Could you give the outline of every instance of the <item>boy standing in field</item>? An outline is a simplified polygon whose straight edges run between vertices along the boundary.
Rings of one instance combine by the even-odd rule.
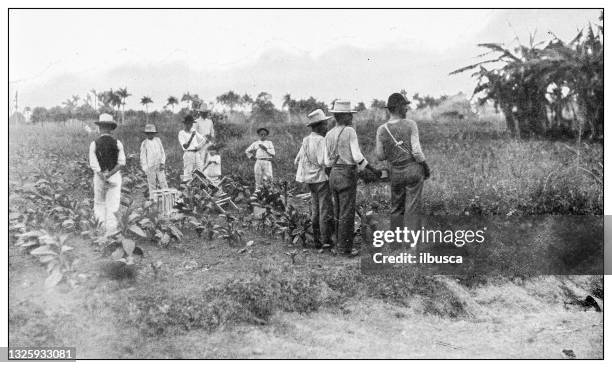
[[[160,189],[164,189],[168,188],[165,173],[165,164],[166,156],[160,138],[156,137],[157,131],[155,125],[151,124],[146,124],[144,131],[147,137],[141,144],[140,153],[140,161],[142,170],[146,173],[149,193],[149,199],[153,190]]]
[[[101,114],[96,124],[100,127],[100,137],[90,144],[89,151],[89,160],[91,169],[94,171],[93,183],[94,193],[94,216],[102,224],[106,236],[114,234],[117,229],[117,222],[116,213],[119,209],[120,205],[120,201],[122,178],[120,170],[126,163],[126,159],[122,143],[111,135],[112,131],[118,126],[110,114]]]
[[[306,183],[309,188],[311,196],[311,219],[313,230],[313,235],[316,248],[326,248],[331,247],[332,224],[333,218],[331,204],[331,194],[326,169],[330,164],[327,156],[325,140],[326,126],[327,121],[333,117],[325,115],[321,109],[317,109],[308,115],[308,121],[306,125],[311,128],[311,133],[303,139],[302,145],[293,163],[298,165],[296,177],[296,181],[302,183]]]
[[[255,161],[254,169],[255,179],[255,190],[260,190],[265,181],[271,180],[273,179],[272,160],[275,155],[274,147],[271,141],[267,140],[269,133],[268,129],[262,127],[257,130],[257,133],[260,139],[252,143],[246,150],[246,156]]]
[[[218,152],[218,148],[215,144],[208,147],[208,151],[206,161],[203,172],[206,177],[210,180],[213,185],[218,186],[221,180],[221,158]]]
[[[203,166],[206,162],[208,149],[207,146],[211,144],[214,139],[215,135],[214,126],[212,121],[209,117],[210,112],[208,109],[207,104],[202,102],[199,107],[195,109],[197,117],[194,122],[194,127],[197,132],[204,138],[205,142],[203,147],[199,150],[200,161]]]
[[[206,142],[204,138],[193,128],[194,122],[193,116],[189,115],[184,118],[184,129],[179,132],[178,139],[184,152],[183,156],[184,170],[182,177],[182,181],[185,182],[191,180],[193,171],[202,168],[203,163],[201,162],[201,158],[199,152]]]

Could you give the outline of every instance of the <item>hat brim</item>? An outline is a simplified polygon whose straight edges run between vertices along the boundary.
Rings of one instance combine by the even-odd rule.
[[[106,126],[112,126],[113,130],[114,129],[117,127],[117,123],[115,122],[102,121],[98,121],[94,123],[99,126],[105,125]]]
[[[357,111],[355,110],[343,111],[333,110],[329,110],[330,113],[357,113]]]
[[[309,126],[317,124],[322,122],[327,121],[333,118],[333,116],[328,116],[323,119],[311,122],[309,122],[305,125]]]
[[[159,133],[156,131],[149,131],[145,130],[144,133]]]
[[[266,131],[267,134],[269,134],[269,130],[266,128],[260,128],[256,130],[256,133],[259,133],[261,131]]]

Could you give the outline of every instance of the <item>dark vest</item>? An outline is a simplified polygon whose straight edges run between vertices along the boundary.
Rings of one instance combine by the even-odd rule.
[[[96,146],[95,153],[102,171],[109,171],[113,169],[116,165],[118,160],[118,154],[119,150],[117,144],[117,140],[113,137],[107,135],[103,135],[95,141]]]

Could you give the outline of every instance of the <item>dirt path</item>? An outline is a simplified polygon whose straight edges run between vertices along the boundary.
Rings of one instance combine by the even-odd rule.
[[[134,282],[109,280],[102,272],[102,265],[109,260],[86,241],[78,239],[71,240],[80,261],[75,272],[78,283],[74,288],[64,283],[52,290],[44,290],[45,270],[32,258],[11,247],[9,256],[10,340],[12,346],[77,346],[80,358],[563,358],[561,350],[572,349],[578,358],[601,358],[603,346],[603,313],[564,307],[562,287],[573,289],[577,295],[583,295],[579,281],[546,277],[538,278],[520,283],[506,282],[468,289],[451,279],[444,279],[447,287],[464,306],[468,316],[460,319],[443,318],[427,314],[419,298],[414,296],[406,305],[393,304],[361,295],[350,298],[337,306],[328,306],[310,314],[276,312],[265,325],[239,324],[223,325],[211,334],[201,329],[154,337],[145,337],[135,328],[120,322],[121,317],[131,313],[127,299],[136,293],[147,293],[159,288],[170,290],[177,296],[195,295],[203,289],[240,277],[250,277],[262,264],[281,265],[302,272],[315,272],[319,269],[344,268],[358,261],[307,250],[298,256],[293,266],[278,242],[255,236],[256,244],[250,253],[241,253],[218,240],[211,242],[191,237],[179,246],[165,250],[145,243],[145,258],[140,261],[142,271]],[[163,269],[159,279],[155,278],[148,264],[163,261]]]
[[[445,358],[525,358],[556,359],[563,358],[562,349],[572,349],[578,358],[602,358],[602,314],[594,312],[550,312],[533,313],[481,320],[453,320],[416,314],[407,308],[394,306],[377,300],[366,300],[345,307],[337,311],[323,311],[306,315],[295,313],[278,313],[267,326],[241,326],[212,333],[193,332],[177,337],[158,340],[147,345],[149,349],[139,352],[138,356],[168,358],[172,357],[193,358],[199,357],[216,358]]]

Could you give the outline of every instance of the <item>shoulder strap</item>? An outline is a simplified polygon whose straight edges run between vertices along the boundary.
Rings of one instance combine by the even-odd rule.
[[[388,123],[383,124],[383,125],[389,135],[394,142],[396,147],[402,151],[408,154],[412,154],[411,149],[407,149],[404,145],[406,143],[402,141],[398,141],[391,132],[389,128],[388,127]],[[411,148],[410,146],[407,147]]]
[[[334,164],[336,164],[339,158],[338,150],[339,146],[339,139],[346,126],[343,126],[340,132],[337,137],[334,152],[335,159],[334,160]]]

